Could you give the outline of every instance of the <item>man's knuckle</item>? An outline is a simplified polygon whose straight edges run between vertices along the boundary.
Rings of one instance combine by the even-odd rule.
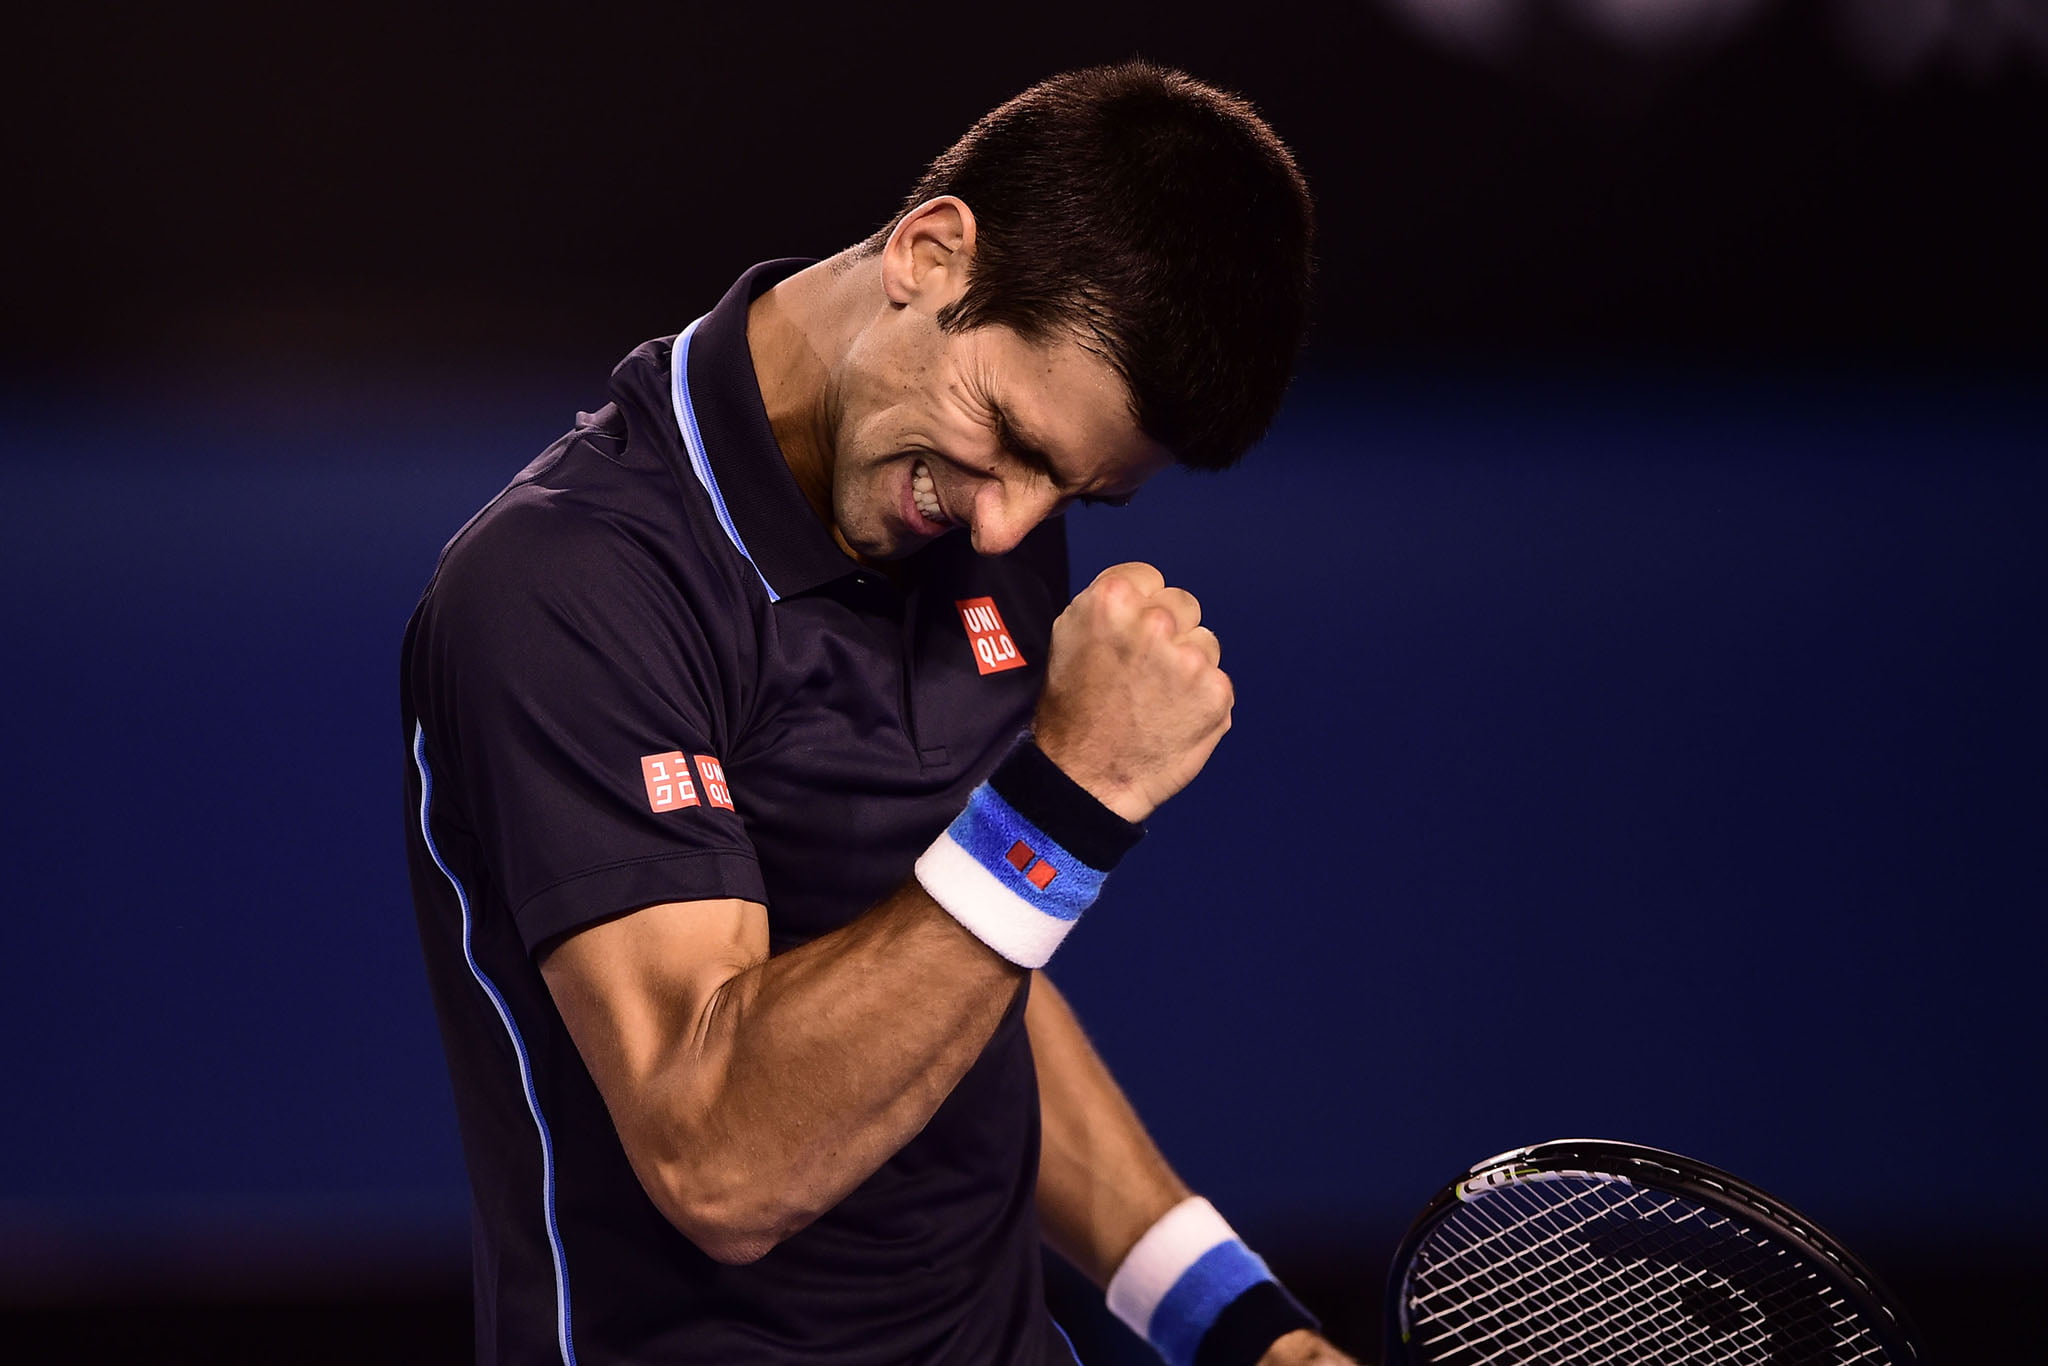
[[[1095,590],[1100,600],[1105,606],[1120,607],[1135,600],[1137,596],[1137,588],[1127,577],[1106,575],[1097,585]]]

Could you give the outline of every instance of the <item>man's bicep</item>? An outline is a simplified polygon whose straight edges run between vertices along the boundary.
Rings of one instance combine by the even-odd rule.
[[[677,1050],[689,1048],[702,1020],[727,982],[768,957],[768,923],[763,904],[736,898],[657,904],[569,933],[542,954],[539,967],[575,1045],[617,1119],[639,1109],[648,1082],[678,1061]]]

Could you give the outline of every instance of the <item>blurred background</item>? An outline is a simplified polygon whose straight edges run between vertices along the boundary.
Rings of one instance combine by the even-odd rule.
[[[1236,727],[1203,780],[1165,812],[1056,972],[1166,1149],[1353,1347],[1375,1356],[1384,1265],[1409,1217],[1454,1172],[1503,1148],[1586,1133],[1668,1146],[1746,1175],[1837,1232],[1902,1293],[1941,1360],[2039,1350],[2000,1296],[2042,1283],[2048,1194],[2025,1170],[2041,1111],[2048,431],[2047,7],[2032,0],[1277,0],[1227,13],[1102,1],[977,10],[595,2],[558,10],[374,0],[350,6],[46,7],[15,20],[5,114],[13,242],[0,291],[0,567],[6,574],[6,1098],[0,1130],[0,1337],[74,1360],[462,1361],[469,1351],[466,1188],[404,880],[396,660],[400,629],[444,539],[603,389],[611,365],[642,338],[677,332],[755,260],[834,252],[883,222],[924,163],[992,105],[1057,69],[1144,54],[1248,95],[1296,149],[1321,203],[1322,260],[1315,334],[1287,412],[1239,473],[1165,477],[1130,509],[1073,515],[1076,571],[1145,556],[1202,596],[1241,692]],[[1144,1359],[1069,1278],[1054,1291],[1091,1364]]]

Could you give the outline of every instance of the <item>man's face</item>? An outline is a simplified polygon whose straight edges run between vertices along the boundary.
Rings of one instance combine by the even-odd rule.
[[[907,556],[942,535],[964,528],[978,553],[996,555],[1014,548],[1032,528],[1078,501],[1120,501],[1172,462],[1170,452],[1142,432],[1131,413],[1127,387],[1108,363],[1070,339],[1036,344],[1001,326],[947,334],[927,310],[914,306],[881,316],[844,356],[835,385],[832,515],[847,548],[869,559]]]

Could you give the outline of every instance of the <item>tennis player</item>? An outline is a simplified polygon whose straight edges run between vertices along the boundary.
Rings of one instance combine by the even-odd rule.
[[[1043,968],[1161,805],[1196,776],[1229,724],[1233,692],[1196,599],[1146,564],[1120,564],[1070,596],[1060,513],[1079,502],[1122,502],[1171,463],[1221,469],[1257,440],[1279,403],[1304,325],[1312,220],[1292,157],[1246,104],[1177,73],[1138,63],[1055,77],[995,110],[938,159],[884,229],[828,259],[759,264],[676,337],[643,344],[616,368],[607,399],[537,459],[452,540],[407,629],[403,665],[412,884],[473,1183],[477,1358],[486,1363],[1038,1366],[1075,1360],[1042,1300],[1042,1240],[1106,1288],[1109,1305],[1171,1363],[1222,1366],[1345,1361],[1218,1213],[1183,1185],[1147,1136]],[[1141,917],[1162,937],[1179,927],[1138,888],[1096,913]]]

